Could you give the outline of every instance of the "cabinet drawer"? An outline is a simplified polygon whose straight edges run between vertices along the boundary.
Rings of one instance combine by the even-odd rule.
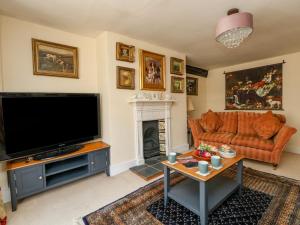
[[[43,170],[43,165],[36,165],[38,166],[25,167],[21,169],[17,169],[15,172],[17,194],[18,197],[20,197],[32,194],[36,192],[38,192],[44,189]]]

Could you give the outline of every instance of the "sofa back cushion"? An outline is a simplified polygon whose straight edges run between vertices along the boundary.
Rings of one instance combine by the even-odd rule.
[[[219,112],[217,113],[222,122],[222,126],[218,129],[218,132],[230,133],[235,134],[237,133],[238,125],[238,113],[236,112]]]
[[[217,113],[216,113],[211,110],[209,110],[209,111],[203,114],[202,115],[200,121],[201,127],[207,132],[211,132],[209,133],[215,132],[222,126],[222,122]]]
[[[245,112],[238,112],[238,129],[237,133],[240,135],[253,136],[257,136],[257,134],[253,126],[254,122],[261,116],[263,115],[263,113]],[[285,116],[280,114],[274,114],[280,121],[283,125],[286,121]]]

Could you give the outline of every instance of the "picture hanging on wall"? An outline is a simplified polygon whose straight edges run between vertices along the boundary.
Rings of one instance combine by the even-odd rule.
[[[171,79],[171,92],[174,93],[184,93],[184,78],[180,77],[178,77],[172,76]]]
[[[34,39],[32,39],[33,63],[33,71],[34,75],[39,75],[52,76],[72,78],[79,78],[78,73],[78,49],[75,47],[59,44],[51,42]]]
[[[170,60],[170,72],[171,74],[182,75],[184,74],[184,60],[173,57],[171,57]]]
[[[117,67],[117,88],[120,89],[135,89],[135,69],[131,68],[124,67],[118,66]]]
[[[143,50],[140,50],[140,85],[142,90],[163,91],[165,90],[165,78],[166,74],[165,67],[165,57],[166,56],[155,53]]]
[[[135,47],[130,45],[125,44],[118,42],[116,44],[116,59],[122,61],[130,62],[134,62],[135,61],[135,57],[134,55],[135,51]]]
[[[188,77],[186,77],[186,87],[187,95],[198,95],[198,78]]]
[[[225,89],[226,87],[225,100],[226,110],[282,110],[282,63],[278,63],[280,64],[275,64],[259,67],[243,70],[225,73]]]

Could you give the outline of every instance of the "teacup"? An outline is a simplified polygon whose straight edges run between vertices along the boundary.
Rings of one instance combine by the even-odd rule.
[[[204,174],[208,173],[208,162],[206,161],[199,161],[198,164],[199,169],[200,173]]]
[[[212,167],[215,167],[216,168],[221,166],[221,160],[220,156],[213,156],[212,155],[211,160]]]
[[[171,163],[175,163],[176,161],[176,152],[170,152],[168,155],[168,161]]]

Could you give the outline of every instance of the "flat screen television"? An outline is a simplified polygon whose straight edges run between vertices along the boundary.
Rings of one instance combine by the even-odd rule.
[[[73,145],[101,137],[100,130],[100,107],[99,94],[77,94],[55,93],[0,93],[0,160],[8,160],[38,154],[66,146]]]

